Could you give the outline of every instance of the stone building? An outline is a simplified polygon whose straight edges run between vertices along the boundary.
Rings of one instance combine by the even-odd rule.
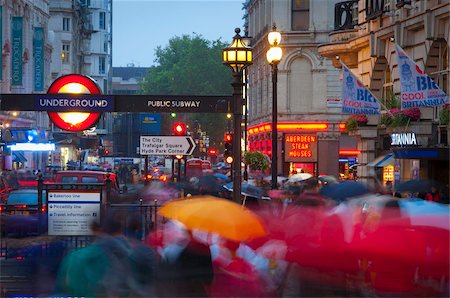
[[[395,44],[401,46],[410,57],[448,94],[450,89],[449,74],[450,14],[450,2],[446,0],[429,0],[425,1],[415,0],[360,0],[335,3],[335,24],[333,32],[329,36],[330,40],[318,46],[319,54],[331,60],[336,68],[341,68],[338,57],[351,69],[385,106],[389,109],[393,101],[400,94],[399,69],[395,52]],[[383,182],[413,179],[434,179],[444,184],[449,183],[449,140],[448,136],[449,124],[441,119],[443,107],[420,107],[420,120],[412,120],[405,124],[397,127],[384,123],[382,118],[369,119],[369,126],[362,127],[351,133],[359,138],[358,149],[362,152],[358,157],[359,164],[358,173],[363,180],[371,181],[375,177]],[[396,142],[398,138],[406,135],[415,136],[416,142]]]

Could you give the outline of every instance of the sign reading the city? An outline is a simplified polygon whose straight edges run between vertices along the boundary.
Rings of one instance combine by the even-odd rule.
[[[143,155],[191,155],[196,147],[194,140],[189,136],[140,136],[140,154]]]
[[[391,136],[391,146],[413,146],[418,145],[415,133],[413,132],[407,132],[403,133],[392,133]]]
[[[100,191],[94,192],[71,192],[67,190],[61,191],[52,191],[48,190],[48,235],[71,235],[75,236],[92,235],[91,225],[95,221],[100,222],[100,210],[101,196]]]
[[[107,98],[89,98],[85,99],[73,97],[73,94],[93,94],[97,95],[101,93],[101,90],[94,80],[87,76],[76,74],[70,74],[57,78],[48,89],[48,94],[54,94],[48,98],[40,97],[35,104],[35,109],[38,110],[40,108],[48,111],[49,117],[55,125],[61,129],[69,131],[80,131],[85,130],[95,125],[101,116],[101,112],[86,112],[86,108],[104,108],[109,106]],[[111,102],[110,109],[114,106]]]
[[[317,135],[297,134],[286,134],[284,142],[285,142],[285,161],[290,162],[317,162]]]

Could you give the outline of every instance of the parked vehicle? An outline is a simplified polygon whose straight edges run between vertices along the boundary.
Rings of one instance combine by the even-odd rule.
[[[134,200],[136,196],[132,194],[124,193],[124,191],[120,189],[119,183],[116,174],[109,172],[97,171],[68,170],[70,171],[61,171],[57,172],[55,176],[54,183],[71,184],[81,184],[104,183],[108,175],[111,180],[111,194],[110,203],[118,203],[129,202],[130,200]],[[106,187],[105,185],[103,195],[103,199],[107,198],[106,197]]]
[[[41,210],[39,210],[37,189],[24,189],[20,190],[13,190],[6,199],[6,204],[2,206],[2,216],[3,218],[2,223],[4,226],[4,231],[6,236],[24,236],[35,235],[47,231],[47,211],[46,196],[44,191],[42,198],[42,205]]]

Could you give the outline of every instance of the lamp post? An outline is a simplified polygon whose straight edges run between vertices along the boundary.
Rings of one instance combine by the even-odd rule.
[[[248,46],[240,35],[240,29],[236,28],[232,43],[227,47],[223,49],[223,63],[232,69],[233,77],[233,83],[232,81],[233,90],[232,103],[234,136],[233,141],[233,161],[232,165],[233,171],[233,200],[236,202],[240,202],[241,192],[241,154],[241,139],[242,107],[243,100],[242,93],[243,84],[242,80],[243,74],[243,69],[252,64],[252,48]]]
[[[276,26],[274,23],[272,30],[268,35],[268,39],[270,47],[266,55],[268,61],[272,68],[272,131],[272,149],[271,172],[272,176],[271,187],[273,189],[277,189],[277,159],[278,155],[277,144],[277,81],[278,63],[280,62],[282,55],[282,50],[279,46],[281,39],[281,34],[276,31]]]

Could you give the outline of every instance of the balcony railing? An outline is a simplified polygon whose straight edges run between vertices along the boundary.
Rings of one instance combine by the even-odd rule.
[[[335,6],[335,17],[334,30],[336,31],[349,29],[353,29],[357,22],[355,19],[354,12],[354,5],[357,5],[358,0],[349,0],[351,1],[347,1],[336,3]]]
[[[365,3],[366,20],[371,20],[375,19],[383,14],[385,5],[384,6],[385,2],[384,0],[366,0]]]

